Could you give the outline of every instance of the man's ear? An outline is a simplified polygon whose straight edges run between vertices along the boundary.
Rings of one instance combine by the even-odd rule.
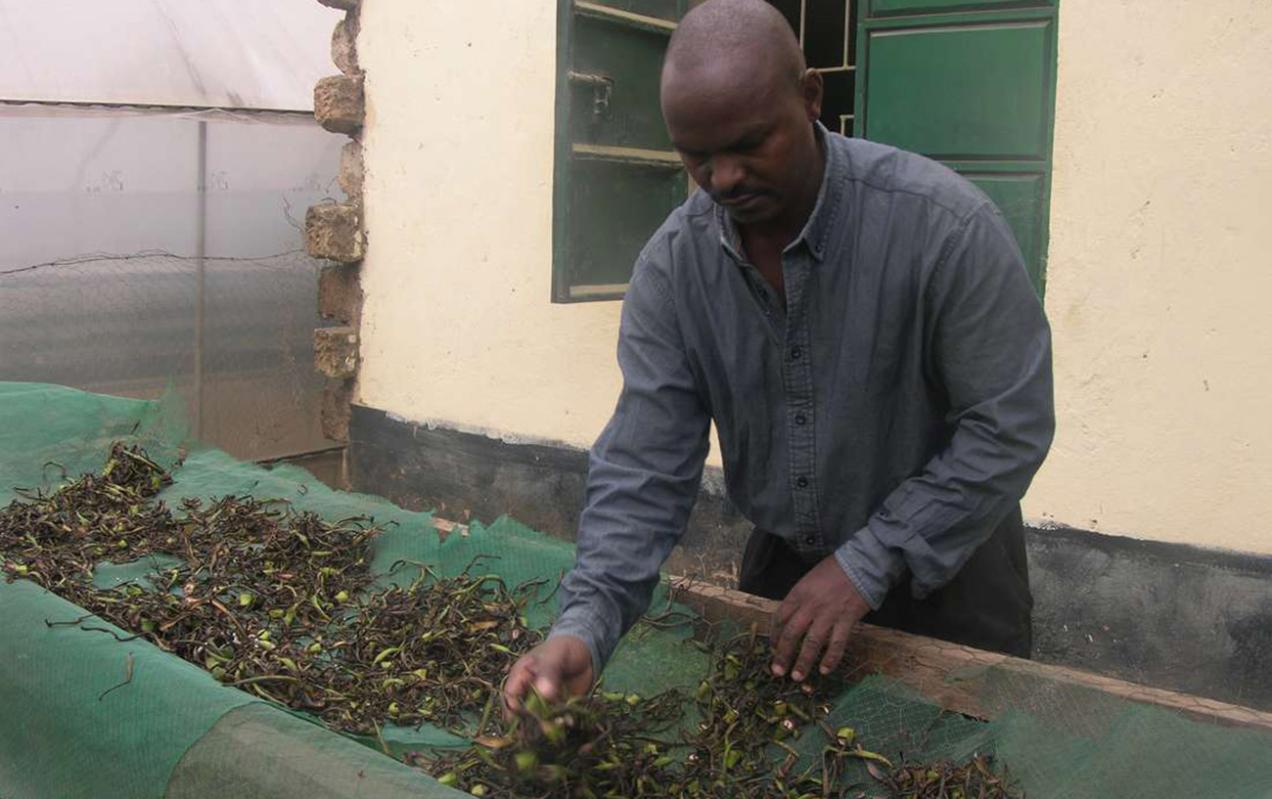
[[[801,89],[806,112],[810,122],[814,122],[820,119],[824,93],[824,87],[822,75],[814,69],[808,68],[804,73],[801,79]]]

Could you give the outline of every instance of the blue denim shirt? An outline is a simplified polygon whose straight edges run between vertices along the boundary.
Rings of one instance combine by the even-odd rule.
[[[589,643],[598,675],[622,635],[647,608],[662,564],[682,534],[699,489],[712,419],[717,423],[728,496],[753,525],[782,537],[808,559],[832,554],[872,608],[878,608],[891,586],[904,579],[918,598],[946,584],[1021,498],[1050,446],[1054,428],[1049,327],[1007,222],[982,192],[957,174],[922,156],[820,130],[827,162],[818,201],[801,235],[782,252],[786,305],[746,257],[730,218],[705,192],[697,192],[669,217],[640,254],[623,306],[617,349],[624,384],[613,415],[591,451],[586,499],[578,534],[577,563],[560,588],[560,613],[551,635],[572,634]]]

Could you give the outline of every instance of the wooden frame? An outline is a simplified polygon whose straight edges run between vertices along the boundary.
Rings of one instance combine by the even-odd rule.
[[[879,674],[909,686],[948,710],[983,719],[992,719],[1015,707],[1024,707],[1049,694],[1082,691],[1098,691],[1113,698],[1164,708],[1207,723],[1272,731],[1272,713],[1205,698],[1137,684],[1088,672],[1021,659],[862,623],[852,637],[844,660],[852,680]],[[708,622],[730,621],[766,626],[779,603],[732,590],[693,582],[684,578],[672,578],[673,598],[699,612]],[[986,698],[991,679],[995,697]]]
[[[1195,695],[1156,688],[1080,670],[1023,659],[863,623],[855,629],[843,661],[850,681],[877,674],[893,679],[941,705],[944,709],[988,721],[1014,708],[1025,707],[1048,695],[1074,696],[1069,692],[1096,691],[1115,699],[1159,707],[1207,723],[1272,732],[1272,713]],[[696,611],[707,623],[732,622],[767,629],[778,602],[684,577],[669,577],[671,599]],[[468,535],[468,525],[434,516],[433,523],[442,539],[451,534]],[[986,697],[989,680],[993,680],[994,698]]]

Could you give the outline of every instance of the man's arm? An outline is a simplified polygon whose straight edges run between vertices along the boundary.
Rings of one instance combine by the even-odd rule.
[[[930,366],[937,384],[946,392],[954,431],[947,446],[914,475],[893,490],[864,526],[833,554],[862,600],[875,610],[907,567],[912,576],[911,591],[920,598],[948,583],[1020,499],[1049,449],[1054,430],[1050,330],[1010,230],[998,210],[987,204],[974,213],[952,235],[929,280],[925,302]],[[832,627],[819,621],[819,608],[831,590],[800,582],[779,613],[780,638],[774,664],[785,670],[807,630],[794,671],[808,674],[828,637],[810,632]],[[834,668],[844,649],[838,640],[822,662],[823,671]],[[834,576],[825,569],[804,579]]]
[[[1054,417],[1050,330],[1008,225],[994,206],[986,205],[969,217],[934,270],[926,299],[930,360],[938,384],[947,394],[954,431],[949,444],[918,473],[893,490],[863,528],[838,551],[839,561],[875,609],[905,566],[910,570],[912,593],[920,598],[948,583],[1022,497],[1050,447],[1054,431]]]
[[[576,565],[560,585],[560,614],[549,635],[549,643],[567,636],[583,641],[591,654],[592,678],[598,675],[622,636],[648,607],[663,563],[682,534],[697,495],[708,445],[709,415],[704,406],[684,350],[669,290],[655,270],[638,263],[624,301],[617,355],[624,382],[614,414],[591,451],[586,500],[579,526]],[[513,694],[525,681],[515,667],[506,693]]]

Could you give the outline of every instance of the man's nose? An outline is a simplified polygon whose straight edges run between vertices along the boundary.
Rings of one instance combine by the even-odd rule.
[[[745,175],[744,169],[736,158],[729,156],[716,156],[711,159],[710,170],[710,187],[712,195],[726,197],[733,193],[741,184]]]

